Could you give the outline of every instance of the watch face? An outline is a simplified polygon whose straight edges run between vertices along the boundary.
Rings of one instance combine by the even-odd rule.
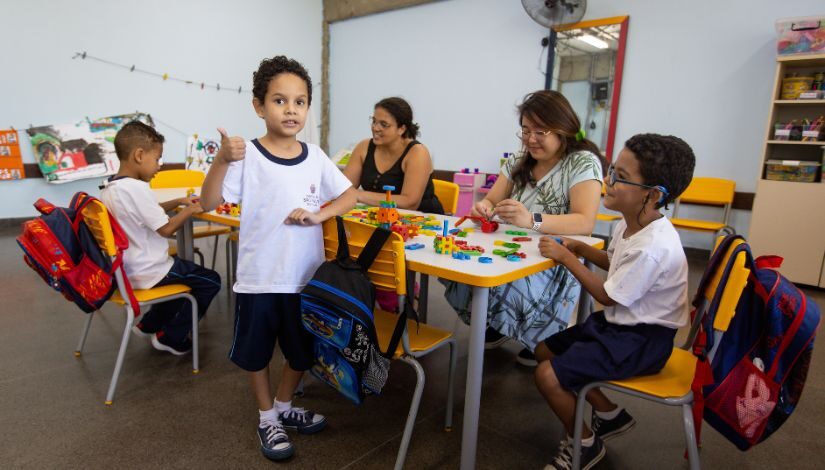
[[[534,222],[541,223],[543,219],[542,218],[542,214],[540,213],[533,213],[533,218]]]

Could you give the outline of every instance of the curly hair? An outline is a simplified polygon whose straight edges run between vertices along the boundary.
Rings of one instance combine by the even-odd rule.
[[[695,165],[695,156],[690,146],[680,138],[670,135],[666,136],[655,134],[637,134],[626,141],[625,147],[634,154],[639,163],[640,171],[644,184],[652,186],[660,185],[664,187],[668,193],[664,200],[656,204],[656,209],[663,207],[674,201],[682,194],[689,184],[692,178]]]
[[[419,125],[413,121],[413,112],[411,107],[407,101],[399,97],[384,98],[376,104],[374,108],[381,108],[385,110],[395,118],[398,127],[407,126],[403,136],[404,138],[415,139],[419,134]]]
[[[307,104],[311,106],[312,96],[312,81],[307,71],[302,64],[295,60],[282,55],[267,59],[262,60],[257,71],[253,72],[253,95],[260,103],[264,103],[269,83],[274,78],[278,75],[284,73],[292,73],[305,81],[307,88]]]
[[[152,127],[142,122],[135,120],[124,125],[118,132],[115,137],[114,142],[115,151],[120,161],[127,160],[129,156],[135,149],[140,148],[148,150],[164,143],[165,138]]]
[[[604,172],[604,159],[595,143],[587,139],[577,140],[576,135],[581,129],[581,124],[579,119],[569,102],[561,93],[550,90],[540,90],[525,96],[522,103],[518,107],[520,126],[525,116],[552,131],[558,136],[561,145],[559,149],[562,159],[571,153],[584,150],[591,152],[597,156],[601,162]],[[538,161],[524,148],[524,157],[511,174],[511,179],[516,189],[526,187],[532,179],[532,171]]]

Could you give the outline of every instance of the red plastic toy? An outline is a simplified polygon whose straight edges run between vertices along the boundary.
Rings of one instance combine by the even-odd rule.
[[[485,233],[492,233],[498,230],[499,226],[498,222],[491,221],[491,220],[480,217],[474,216],[464,216],[455,223],[455,227],[457,227],[461,224],[468,219],[474,220],[480,223],[482,232]]]

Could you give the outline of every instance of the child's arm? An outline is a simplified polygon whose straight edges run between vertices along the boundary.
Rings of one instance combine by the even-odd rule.
[[[336,199],[331,202],[316,213],[301,208],[293,210],[285,219],[284,223],[292,225],[314,225],[319,224],[332,217],[345,214],[354,207],[357,201],[357,192],[352,186]]]
[[[608,272],[610,266],[610,262],[606,251],[594,247],[581,241],[564,237],[560,237],[562,241],[562,245],[572,252],[576,256],[585,258],[588,261]]]
[[[230,163],[236,161],[242,160],[245,156],[246,144],[242,137],[229,137],[224,128],[217,131],[222,135],[221,146],[207,174],[202,187],[201,193],[200,204],[204,211],[210,211],[214,209],[223,202],[222,191],[223,183]]]
[[[170,218],[168,223],[157,229],[157,233],[162,236],[167,238],[173,236],[183,225],[190,216],[194,214],[203,212],[203,210],[199,203],[194,203],[183,208],[176,214]]]
[[[609,297],[604,287],[604,281],[595,273],[586,268],[583,264],[579,262],[577,256],[564,246],[553,240],[552,237],[542,237],[539,244],[539,248],[543,256],[554,259],[557,263],[565,266],[576,278],[593,298],[605,306],[611,306],[617,303]],[[604,261],[608,260],[605,252],[604,255]],[[598,265],[595,260],[587,259]],[[609,261],[604,264],[609,268]],[[602,251],[591,248],[595,251]]]
[[[183,197],[159,203],[164,212],[168,212],[182,205],[187,206],[194,204],[193,198],[189,197]]]

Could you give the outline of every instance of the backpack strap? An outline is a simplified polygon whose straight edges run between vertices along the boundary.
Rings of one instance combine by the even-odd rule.
[[[418,315],[414,308],[410,294],[405,297],[404,306],[398,316],[397,322],[386,351],[382,355],[388,359],[392,359],[395,351],[402,337],[408,316],[415,319],[416,323],[419,323]]]
[[[340,261],[347,260],[349,256],[348,242],[342,216],[336,216],[336,221],[338,236],[338,250],[336,255],[336,259]]]
[[[392,232],[384,228],[376,227],[361,253],[356,261],[365,272],[370,267],[388,238]],[[339,250],[340,248],[340,237],[339,239]]]

